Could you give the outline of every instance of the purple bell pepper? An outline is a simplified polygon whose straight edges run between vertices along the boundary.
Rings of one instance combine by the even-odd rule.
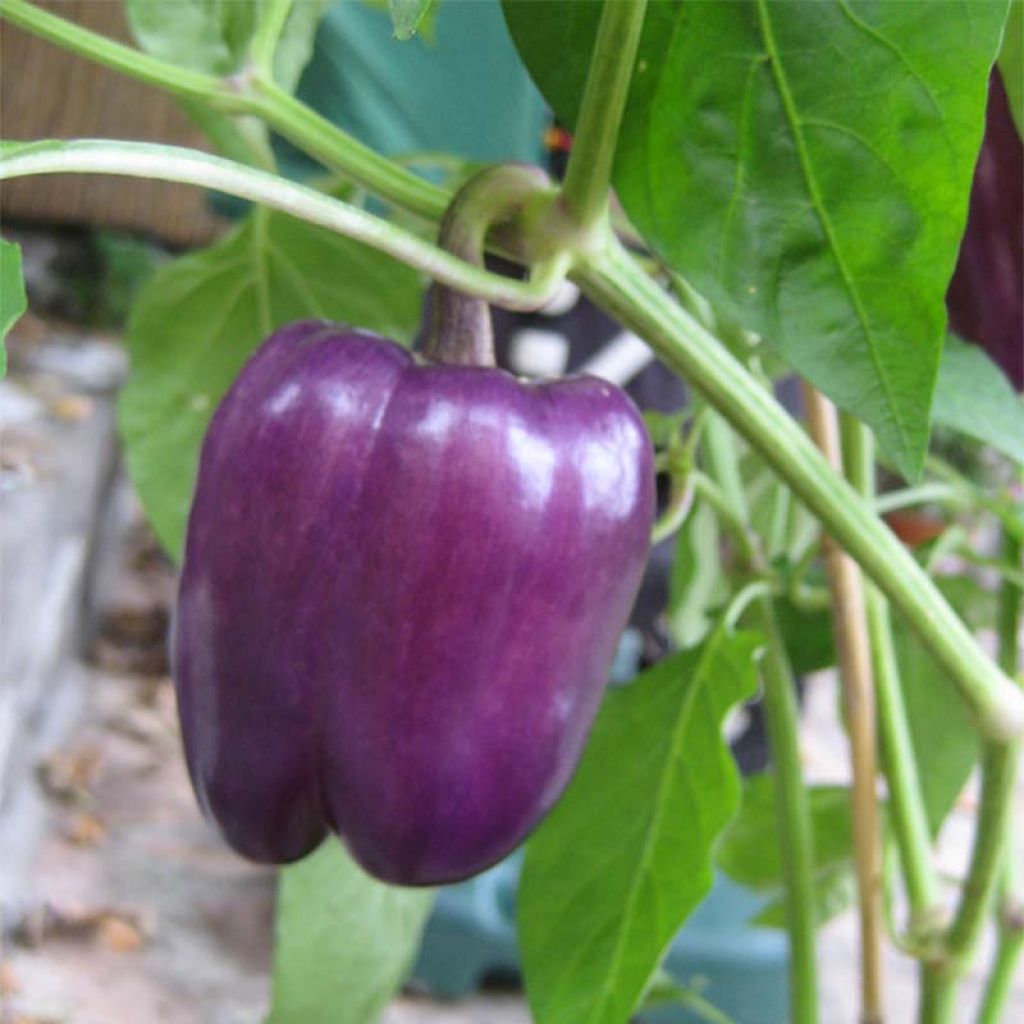
[[[965,339],[982,346],[1002,368],[1017,390],[1024,390],[1024,146],[1013,121],[1009,101],[998,70],[993,70],[990,83],[985,132],[971,191],[968,221],[955,272],[946,296],[951,328]]]
[[[188,533],[173,641],[174,667],[187,760],[199,800],[238,852],[257,861],[283,863],[302,858],[334,830],[368,872],[397,885],[434,885],[463,879],[497,862],[523,840],[563,791],[578,761],[644,568],[654,510],[653,456],[642,419],[622,391],[594,377],[527,383],[499,369],[424,363],[393,342],[321,322],[300,322],[275,332],[248,363],[217,410],[204,443]]]

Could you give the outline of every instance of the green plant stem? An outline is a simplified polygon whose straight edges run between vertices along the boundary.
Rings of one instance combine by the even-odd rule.
[[[997,743],[989,741],[983,748],[981,760],[981,803],[970,868],[953,921],[942,944],[942,952],[925,969],[925,989],[954,989],[971,964],[979,938],[993,906],[996,886],[1006,850],[1013,810],[1013,796],[1019,750],[1015,743]],[[929,1024],[934,1024],[930,1018],[923,1018]]]
[[[997,1024],[1009,997],[1016,968],[1024,947],[1024,865],[1021,861],[1017,823],[1012,817],[1009,825],[1000,883],[998,921],[998,941],[995,958],[986,986],[978,1019],[980,1024]],[[1001,584],[998,620],[998,659],[1005,671],[1015,673],[1019,666],[1019,633],[1024,605],[1024,588],[1015,582],[1004,578]],[[1004,558],[1013,564],[1020,565],[1023,545],[1016,537],[1004,532]]]
[[[761,595],[751,602],[756,624],[766,640],[761,666],[764,692],[763,704],[771,752],[779,830],[780,858],[783,872],[788,935],[790,939],[790,1013],[793,1024],[813,1024],[817,1019],[817,982],[813,885],[813,837],[807,790],[804,784],[799,746],[799,716],[793,675],[770,596]],[[705,425],[703,441],[709,469],[738,520],[748,525],[749,512],[731,431],[723,419],[712,414]]]
[[[425,180],[401,165],[381,155],[342,130],[271,81],[260,80],[253,84],[257,94],[249,100],[249,112],[261,117],[276,131],[294,145],[352,182],[391,204],[430,220],[440,220],[451,199],[451,193]]]
[[[1019,923],[1013,931],[1001,934],[994,963],[986,986],[978,1018],[978,1024],[1009,1024],[1004,1014],[1012,989],[1014,978],[1021,954],[1024,949],[1024,927]]]
[[[704,473],[694,469],[692,476],[695,492],[715,510],[723,526],[734,543],[740,560],[753,572],[760,572],[763,567],[763,560],[755,538],[747,522],[737,511],[725,490]]]
[[[921,972],[921,992],[919,1012],[919,1024],[957,1024],[954,1015],[956,1009],[957,989],[954,978],[948,975],[930,975],[925,966]]]
[[[95,140],[68,142],[29,143],[16,150],[0,153],[0,180],[38,174],[71,173],[93,173],[142,177],[184,183],[210,188],[253,201],[325,227],[362,242],[430,275],[437,281],[510,309],[533,310],[551,298],[564,276],[564,262],[538,266],[536,276],[525,283],[471,265],[402,228],[351,205],[263,171],[197,151],[163,145]]]
[[[772,767],[780,826],[779,839],[785,886],[787,925],[790,941],[790,982],[791,1018],[794,1024],[812,1024],[818,1019],[813,880],[813,834],[800,757],[798,727],[798,707],[792,672],[770,598],[762,597],[753,603],[755,625],[765,637],[766,645],[762,663],[765,720],[772,756]]]
[[[899,850],[912,921],[910,932],[914,935],[935,925],[940,888],[932,857],[930,829],[927,818],[893,641],[891,618],[888,603],[877,588],[869,586],[867,593],[867,611],[873,658],[882,759],[889,792],[889,817]]]
[[[450,198],[449,193],[370,149],[278,87],[269,76],[262,74],[226,79],[183,68],[106,37],[42,9],[24,0],[0,0],[1,17],[70,51],[187,100],[203,104],[221,112],[262,118],[268,125],[299,148],[342,176],[385,200],[429,219],[440,220]],[[265,47],[275,23],[268,20],[265,40],[260,45]],[[275,20],[282,12],[275,7]]]
[[[912,921],[911,930],[913,940],[935,923],[939,898],[939,888],[931,853],[931,838],[896,658],[888,602],[875,586],[866,587],[866,610],[876,694],[879,736],[883,766],[889,789],[889,817],[895,833],[905,880]],[[865,500],[880,505],[875,499],[874,441],[869,429],[852,416],[843,415],[844,468],[850,482]]]
[[[878,496],[874,503],[875,510],[880,515],[924,504],[952,505],[960,507],[967,503],[965,499],[954,487],[942,482],[932,481],[913,487],[897,490]]]
[[[250,46],[250,57],[257,75],[268,81],[273,81],[273,66],[277,46],[296,0],[265,0],[259,21]]]
[[[931,454],[926,458],[925,469],[963,494],[966,503],[980,507],[994,515],[1000,522],[1005,532],[1024,545],[1024,518],[1015,502],[994,498],[972,481],[963,476],[956,468],[937,456]]]
[[[983,734],[1006,739],[1024,733],[1024,696],[986,654],[919,565],[870,507],[841,477],[834,473],[797,424],[728,351],[648,277],[616,240],[609,237],[600,250],[582,253],[572,275],[591,299],[650,343],[664,362],[697,389],[774,469],[823,524],[826,530],[852,555],[901,612],[956,683]]]
[[[564,205],[576,225],[586,231],[606,214],[616,143],[628,92],[648,0],[619,0],[604,4],[590,64],[561,194]]]

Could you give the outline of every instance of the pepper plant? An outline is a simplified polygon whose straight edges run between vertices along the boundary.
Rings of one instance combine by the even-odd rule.
[[[316,316],[409,342],[419,321],[424,279],[437,283],[443,336],[427,356],[470,364],[488,326],[484,302],[514,310],[539,309],[567,279],[653,349],[696,395],[683,416],[647,420],[670,497],[654,536],[676,540],[666,624],[678,650],[605,698],[572,782],[528,841],[517,912],[526,992],[539,1024],[623,1024],[654,990],[667,946],[721,871],[773,895],[760,920],[789,933],[792,1020],[818,1020],[815,929],[842,904],[843,882],[854,875],[861,932],[861,1021],[886,1019],[880,948],[886,938],[920,962],[922,1024],[966,1019],[957,992],[989,922],[999,932],[978,1021],[1009,1020],[1012,978],[1024,940],[1024,890],[1012,799],[1024,720],[1017,653],[1022,601],[1024,416],[1020,399],[983,351],[947,336],[945,299],[964,229],[993,65],[998,61],[1018,126],[1022,115],[1021,4],[1002,1],[907,3],[892,0],[502,3],[509,30],[528,71],[574,140],[563,181],[514,165],[441,186],[367,147],[294,97],[323,4],[277,0],[239,4],[126,2],[139,47],[108,40],[25,0],[0,0],[0,17],[67,49],[175,94],[221,155],[125,140],[6,140],[0,153],[0,179],[55,173],[117,174],[186,183],[249,200],[253,207],[223,240],[165,266],[140,297],[128,329],[133,368],[119,407],[128,465],[161,542],[180,559],[203,437],[215,409],[261,341],[281,326]],[[404,978],[431,903],[430,889],[396,887],[367,876],[333,839],[281,873],[271,1021],[369,1022]],[[193,523],[196,564],[186,582],[181,664],[237,646],[238,637],[203,632],[205,593],[196,581],[236,543],[255,545],[248,606],[276,638],[289,590],[259,590],[291,559],[314,560],[319,537],[359,557],[345,531],[301,533],[322,512],[312,480],[292,480],[292,506],[257,471],[248,491],[230,489],[247,440],[213,429]],[[245,816],[247,764],[304,760],[287,728],[206,752],[204,684],[181,691],[196,784],[238,847],[290,861],[320,841],[318,820],[291,845],[284,818]],[[804,784],[794,675],[833,664],[839,667],[854,778],[849,789]],[[420,810],[399,796],[353,826],[350,808],[387,768],[349,755],[328,759],[345,837],[370,870],[403,881],[445,880],[447,870],[414,874],[371,855],[403,837]],[[620,626],[635,559],[598,532],[562,564],[597,591],[600,608],[560,671],[607,661],[608,628]],[[334,646],[357,650],[374,625],[336,605],[260,650],[299,676]],[[318,378],[313,356],[286,369],[286,331],[244,371],[222,418],[243,426],[288,394],[275,385]],[[977,824],[967,876],[947,887],[935,864],[934,838],[973,766],[981,766]],[[721,730],[726,716],[760,690],[771,749],[770,771],[742,784]],[[552,697],[528,684],[491,697],[523,726],[505,753],[510,782],[532,770]],[[471,685],[482,701],[498,654],[524,642],[464,611],[466,635],[486,628],[490,651],[456,645],[481,670]],[[319,163],[330,177],[299,185],[277,173],[271,131]],[[511,520],[494,496],[468,515],[484,562]],[[931,507],[939,536],[908,547],[883,517],[922,505]],[[22,304],[16,248],[3,244],[4,327]],[[773,396],[773,378],[800,375],[805,419],[794,419]],[[398,37],[413,33],[431,0],[390,0]],[[456,368],[419,369],[388,347],[425,394],[447,387]],[[343,388],[359,359],[322,347],[324,378]],[[441,485],[417,466],[399,500],[412,511]],[[580,743],[594,709],[590,699],[561,707]],[[557,546],[541,538],[505,554],[510,573],[537,548],[558,560]],[[567,398],[554,429],[570,445],[581,427]],[[981,525],[1001,536],[998,552],[978,552],[967,528]],[[522,265],[521,278],[485,269],[485,250]],[[301,423],[326,451],[328,427],[308,408]],[[370,600],[396,582],[369,566]],[[346,682],[336,710],[343,722],[357,699]],[[495,858],[472,848],[457,876]],[[966,437],[988,446],[985,460],[970,462]],[[420,557],[414,531],[398,532],[411,560]],[[509,793],[482,784],[483,810]],[[977,631],[997,634],[997,657],[989,656]],[[879,464],[895,484],[876,494]],[[393,742],[406,727],[396,699]],[[410,407],[390,413],[425,427]],[[497,847],[519,841],[518,823]]]

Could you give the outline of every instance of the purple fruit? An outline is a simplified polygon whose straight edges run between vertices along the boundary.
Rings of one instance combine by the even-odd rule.
[[[174,663],[187,760],[199,799],[236,851],[258,861],[290,862],[308,853],[333,829],[370,873],[398,884],[433,885],[465,878],[493,864],[518,845],[557,799],[574,769],[605,686],[607,672],[644,568],[654,507],[653,455],[640,416],[622,391],[591,377],[531,384],[496,369],[419,363],[397,344],[321,322],[301,322],[275,332],[248,363],[223,401],[205,439],[188,534],[175,626]]]
[[[982,346],[1003,369],[1017,390],[1024,390],[1024,145],[1016,130],[1005,89],[998,71],[993,69],[990,85],[985,132],[971,191],[968,222],[947,299],[951,328],[963,337]]]

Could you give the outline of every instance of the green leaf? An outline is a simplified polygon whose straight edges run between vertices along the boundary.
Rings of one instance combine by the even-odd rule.
[[[799,676],[822,670],[835,664],[836,660],[831,611],[827,609],[807,609],[799,607],[787,598],[782,597],[775,600],[775,606],[778,623],[790,661],[793,672]]]
[[[537,1024],[621,1024],[637,1006],[675,934],[712,885],[712,845],[735,811],[739,795],[739,776],[721,733],[723,718],[732,707],[751,696],[755,687],[753,655],[759,640],[752,634],[729,635],[720,627],[697,649],[675,655],[607,695],[579,769],[562,800],[528,844],[519,897],[519,934],[528,996]]]
[[[982,348],[964,342],[950,335],[946,341],[939,372],[933,412],[934,422],[962,433],[991,446],[1019,463],[1024,464],[1024,398],[1016,393],[1004,374]]]
[[[330,838],[312,855],[281,872],[277,913],[272,1005],[269,1024],[371,1024],[409,974],[434,897],[432,890],[396,888],[376,881],[363,873],[339,843]]]
[[[703,997],[697,987],[683,987],[666,971],[659,969],[645,993],[639,1008],[642,1011],[658,1009],[664,1007],[678,1006],[686,1008],[695,1019],[710,1024],[735,1024],[734,1020]]]
[[[723,836],[716,852],[716,864],[732,879],[768,895],[771,901],[754,919],[757,924],[774,927],[786,927],[782,871],[777,838],[779,827],[776,813],[774,780],[768,772],[748,778],[744,785],[741,810]],[[814,841],[814,865],[813,892],[816,923],[820,925],[846,908],[854,895],[854,872],[849,789],[837,786],[812,786],[808,791]]]
[[[226,3],[220,0],[124,0],[131,31],[140,47],[153,55],[191,69],[222,76],[237,74],[245,69],[251,44],[265,7],[264,0]],[[285,90],[292,91],[312,54],[316,29],[331,0],[300,0],[293,5],[277,43],[274,58],[274,78]]]
[[[21,252],[19,246],[0,238],[0,377],[5,376],[7,363],[5,343],[8,332],[27,309],[27,303],[22,272]]]
[[[1005,25],[1002,47],[997,60],[1002,79],[1008,95],[1010,110],[1019,134],[1024,138],[1024,0],[1012,0]]]
[[[303,318],[322,318],[362,327],[399,340],[410,340],[419,322],[421,287],[418,275],[392,259],[324,229],[263,209],[256,209],[231,235],[208,249],[181,258],[158,271],[140,293],[126,335],[133,368],[119,401],[120,426],[128,467],[159,540],[176,559],[180,555],[202,437],[216,405],[256,346],[277,327]]]
[[[713,610],[724,604],[728,597],[727,584],[722,571],[719,542],[720,538],[717,517],[713,509],[705,501],[695,500],[693,507],[678,534],[669,582],[669,595],[666,607],[666,618],[671,636],[678,646],[688,648],[700,642],[712,627]]]
[[[649,5],[617,155],[614,185],[631,220],[657,252],[728,318],[763,335],[798,372],[873,427],[891,460],[910,478],[917,475],[927,447],[930,407],[945,330],[944,294],[956,260],[984,118],[989,70],[996,55],[1006,9],[1005,3],[758,0],[754,2],[674,2]],[[574,123],[600,8],[592,3],[504,2],[515,42],[535,80],[563,120]]]
[[[274,59],[274,75],[276,82],[289,92],[294,91],[303,72],[312,57],[317,27],[333,0],[299,0],[293,6],[277,46]]]
[[[893,612],[893,638],[910,729],[913,750],[922,786],[925,808],[933,833],[937,833],[964,786],[979,756],[978,740],[970,718],[953,683],[898,615]]]
[[[396,38],[403,41],[410,39],[416,32],[422,20],[435,0],[388,0],[389,11],[394,28]]]
[[[125,10],[131,30],[139,46],[151,54],[190,69],[225,76],[238,72],[243,66],[262,6],[261,2],[225,3],[220,0],[176,0],[172,3],[162,0],[125,0]]]

